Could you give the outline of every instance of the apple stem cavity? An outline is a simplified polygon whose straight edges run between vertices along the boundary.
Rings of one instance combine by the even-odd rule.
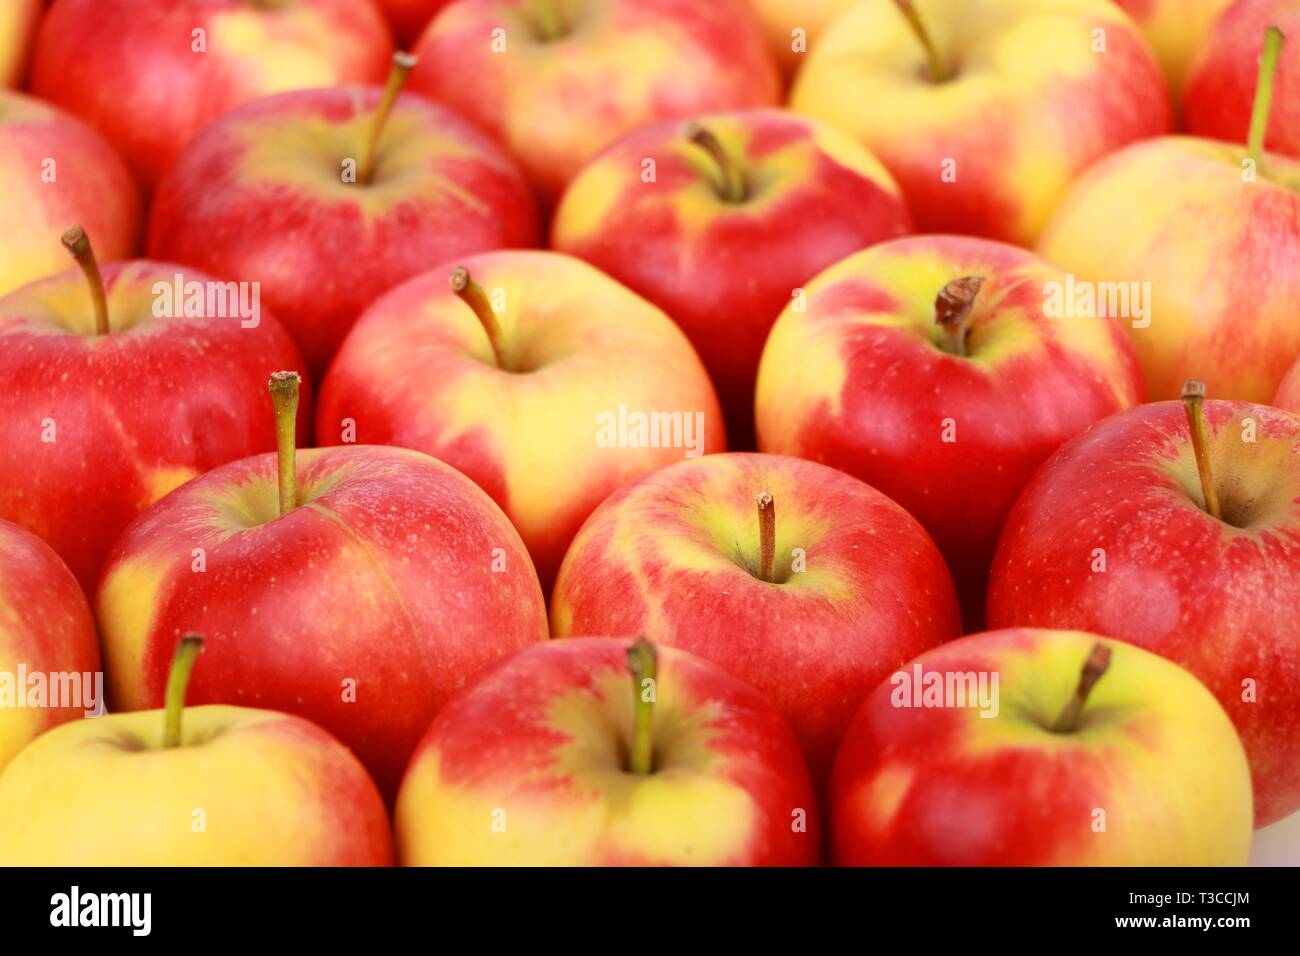
[[[182,717],[187,689],[195,662],[203,646],[203,639],[199,634],[189,633],[182,637],[176,648],[165,691],[165,699],[163,747],[168,749],[179,747],[181,743]]]
[[[1074,694],[1061,711],[1051,730],[1055,733],[1071,733],[1075,731],[1087,699],[1096,684],[1108,669],[1111,657],[1111,649],[1106,645],[1099,642],[1094,644],[1083,666],[1078,684]]]
[[[758,514],[760,553],[759,578],[764,581],[774,584],[775,548],[775,516],[774,497],[768,492],[761,492],[756,497],[756,505]]]
[[[950,78],[950,74],[931,39],[912,0],[894,0],[895,4],[924,49],[927,62],[928,75],[931,83],[942,83]]]
[[[967,339],[972,318],[974,305],[985,281],[983,277],[967,276],[951,280],[942,288],[935,300],[935,322],[940,328],[940,348],[952,355],[960,357],[968,357]]]
[[[565,36],[569,29],[561,11],[553,0],[530,0],[525,7],[526,15],[535,34],[539,39],[547,41],[557,40]]]
[[[715,170],[714,187],[720,198],[725,202],[732,204],[744,203],[748,195],[748,186],[742,169],[712,131],[698,124],[690,123],[685,127],[685,134],[690,142],[704,151],[712,162]]]
[[[369,184],[372,180],[376,150],[388,119],[399,95],[410,73],[418,63],[418,58],[410,53],[399,51],[394,56],[386,88],[372,120],[369,138],[358,170],[357,181],[362,184]]]
[[[1222,520],[1221,508],[1217,496],[1207,444],[1204,410],[1205,384],[1197,380],[1190,380],[1184,383],[1181,395],[1186,413],[1192,440],[1195,459],[1203,495],[1205,510],[1216,519]]]
[[[296,507],[296,424],[301,378],[297,372],[281,371],[272,374],[268,386],[272,399],[275,418],[278,459],[279,513],[282,517]]]
[[[503,336],[499,320],[488,296],[483,287],[474,280],[468,270],[462,266],[457,266],[450,276],[450,286],[457,296],[470,307],[479,320],[489,340],[496,364],[504,370],[511,371],[502,352]]]
[[[1258,169],[1262,159],[1272,101],[1277,66],[1281,49],[1285,38],[1280,28],[1274,25],[1266,29],[1264,47],[1259,63],[1259,70],[1247,141],[1247,156]]]
[[[111,332],[108,312],[106,292],[102,276],[88,236],[82,226],[73,226],[65,231],[62,236],[62,244],[69,251],[84,273],[90,288],[94,308],[95,326],[95,334],[100,337]]]
[[[633,679],[634,726],[630,750],[629,768],[633,774],[648,774],[653,772],[653,711],[657,687],[657,650],[643,635],[628,648],[626,657],[628,669]]]

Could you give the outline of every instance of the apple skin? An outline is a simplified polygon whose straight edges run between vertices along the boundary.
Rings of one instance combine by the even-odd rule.
[[[0,88],[21,86],[30,51],[30,47],[43,10],[43,0],[7,0],[0,8]]]
[[[702,358],[721,396],[733,445],[753,448],[754,387],[759,358],[772,323],[804,281],[853,251],[910,232],[911,220],[897,185],[875,158],[837,130],[778,110],[752,110],[697,118],[744,171],[751,190],[745,202],[730,203],[717,192],[715,165],[687,138],[679,121],[638,129],[611,146],[574,178],[555,210],[551,247],[585,259],[662,308],[683,328]],[[656,183],[642,182],[642,158],[655,158]]]
[[[32,92],[88,120],[122,153],[146,193],[150,192],[182,148],[202,128],[225,111],[251,100],[280,92],[353,83],[380,83],[387,76],[393,43],[383,18],[373,4],[344,0],[290,0],[267,7],[227,0],[59,0],[44,17],[36,43],[31,76]],[[193,52],[194,30],[205,30],[206,52]]]
[[[802,29],[807,50],[811,50],[814,43],[836,16],[853,4],[857,0],[747,0],[749,7],[764,29],[770,47],[787,79],[794,77],[807,54],[794,52],[792,32],[796,29]]]
[[[142,217],[140,198],[130,173],[109,144],[90,127],[73,116],[32,97],[0,89],[0,177],[11,186],[0,208],[0,297],[30,282],[68,269],[70,260],[58,237],[72,224],[80,224],[93,239],[97,253],[104,261],[129,258],[135,253]],[[48,168],[55,181],[43,179]]]
[[[835,20],[810,52],[791,92],[791,109],[840,127],[878,156],[902,186],[919,231],[971,234],[1029,246],[1072,180],[1097,159],[1133,141],[1169,132],[1171,121],[1169,95],[1153,55],[1128,17],[1106,0],[914,0],[940,54],[967,67],[939,86],[927,79],[922,47],[893,2],[858,3]],[[1107,53],[1092,53],[1093,30],[1105,30]]]
[[[451,0],[378,0],[378,5],[388,21],[399,43],[406,47],[413,45],[430,21]]]
[[[1276,407],[1284,409],[1300,415],[1300,357],[1298,357],[1284,377],[1271,404]]]
[[[831,822],[833,857],[836,865],[933,866],[1245,866],[1251,842],[1251,788],[1246,759],[1230,721],[1216,701],[1193,676],[1170,662],[1133,646],[1076,631],[1006,629],[965,637],[925,654],[900,671],[998,675],[998,713],[990,719],[971,706],[923,707],[897,705],[908,686],[892,679],[881,684],[862,704],[840,748],[833,774]],[[1050,729],[1077,687],[1085,658],[1099,641],[1111,650],[1110,664],[1089,694],[1076,730],[1068,734]],[[1105,812],[1105,831],[1094,831],[1099,809]]]
[[[11,676],[16,694],[26,694],[26,688],[16,684],[19,665],[23,665],[27,673],[99,673],[99,648],[94,623],[87,601],[75,578],[51,548],[32,533],[8,521],[0,520],[0,672]],[[54,726],[83,716],[88,707],[0,707],[0,772],[28,742]]]
[[[816,864],[822,845],[815,796],[796,740],[782,717],[756,690],[697,657],[671,648],[659,648],[654,711],[655,771],[642,776],[626,766],[632,736],[633,680],[627,668],[627,640],[593,637],[554,642],[517,652],[451,701],[430,726],[404,778],[395,814],[400,859],[404,865],[609,866],[803,866]],[[505,811],[505,832],[492,827]]]
[[[254,456],[211,471],[160,501],[126,529],[109,558],[96,601],[111,706],[135,711],[161,705],[177,634],[193,631],[206,636],[202,666],[195,669],[187,698],[195,703],[247,703],[297,714],[325,727],[353,750],[390,799],[418,740],[449,695],[499,655],[548,637],[544,601],[532,566],[518,535],[488,497],[454,469],[416,451],[353,446],[298,451],[298,508],[278,517],[276,454]],[[194,573],[194,548],[204,548],[206,571]],[[503,572],[492,571],[494,559],[503,561]],[[354,700],[344,699],[351,679]]]
[[[276,447],[266,391],[267,377],[276,370],[303,370],[302,356],[268,310],[262,309],[257,326],[243,328],[239,318],[153,317],[154,282],[172,283],[179,272],[187,281],[210,282],[206,275],[176,264],[135,261],[102,266],[112,333],[95,336],[91,299],[85,278],[77,268],[20,288],[0,301],[0,433],[0,516],[34,531],[55,549],[88,593],[93,592],[105,555],[130,519],[177,486],[219,464]],[[310,432],[305,423],[298,431],[304,439]]]
[[[1300,182],[1300,161],[1267,154],[1256,182],[1243,182],[1242,148],[1199,138],[1165,137],[1134,145],[1100,162],[1074,183],[1036,246],[1042,256],[1085,282],[1150,282],[1150,327],[1128,330],[1143,370],[1148,400],[1176,399],[1185,379],[1204,380],[1212,397],[1267,403],[1300,348],[1300,324],[1295,321],[1294,304],[1300,296],[1300,194],[1288,184]],[[1209,215],[1216,227],[1204,228]]]
[[[1300,631],[1295,611],[1300,604],[1300,419],[1267,406],[1209,400],[1204,404],[1209,451],[1223,512],[1234,524],[1215,519],[1205,512],[1184,409],[1177,401],[1152,404],[1109,418],[1063,447],[1032,479],[1007,521],[992,568],[988,606],[989,627],[1032,626],[1084,629],[1133,643],[1186,667],[1218,698],[1238,730],[1251,765],[1255,800],[1255,827],[1264,826],[1300,808]],[[1256,442],[1243,441],[1246,417],[1255,420]],[[1247,678],[1255,682],[1257,701],[1243,700]],[[1096,549],[1104,551],[1104,574],[1093,569],[1101,567]]]
[[[402,95],[391,113],[378,149],[374,176],[369,186],[341,180],[343,159],[360,160],[382,89],[353,87],[288,93],[250,103],[216,120],[184,150],[159,188],[149,222],[150,255],[186,262],[220,275],[261,282],[266,301],[294,335],[315,377],[321,377],[353,321],[378,296],[405,280],[450,257],[493,248],[537,245],[540,237],[536,207],[528,185],[508,157],[485,136],[447,110],[418,96]]]
[[[1169,87],[1177,100],[1195,56],[1209,38],[1212,43],[1220,28],[1215,27],[1216,21],[1233,0],[1114,0],[1134,20],[1151,47],[1165,75]]]
[[[443,102],[491,133],[513,153],[549,207],[572,176],[603,147],[628,131],[651,123],[715,111],[780,105],[780,76],[759,27],[736,0],[590,0],[579,7],[568,5],[575,18],[568,36],[552,41],[539,37],[520,3],[507,0],[458,0],[445,8],[428,27],[415,48],[420,61],[410,78],[410,88]],[[494,51],[494,30],[504,30],[505,51]],[[542,0],[539,6],[560,9],[560,0]]]
[[[951,578],[936,547],[918,523],[892,500],[856,479],[820,464],[782,456],[733,453],[700,458],[666,467],[611,496],[582,527],[561,567],[550,605],[553,636],[645,634],[651,642],[692,652],[753,685],[786,717],[800,741],[815,783],[824,784],[838,742],[862,698],[890,671],[912,657],[960,633],[960,616]],[[765,490],[775,497],[776,568],[784,583],[770,583],[757,578],[759,539],[755,497]],[[806,571],[792,571],[795,548],[806,552]]]
[[[1126,335],[1111,317],[1048,316],[1046,282],[1065,283],[1065,276],[1032,254],[998,242],[953,236],[918,236],[884,243],[845,259],[807,284],[805,312],[788,305],[775,325],[763,355],[756,396],[760,450],[815,460],[852,474],[894,499],[921,522],[937,543],[956,579],[968,631],[980,628],[989,566],[1003,522],[1019,493],[1039,465],[1064,442],[1099,419],[1142,401],[1141,375]],[[970,323],[968,358],[951,355],[941,347],[933,302],[949,281],[974,274],[985,277]],[[945,441],[945,423],[951,421],[953,440]]]
[[[162,750],[164,712],[157,710],[111,715],[67,724],[49,732],[27,747],[0,775],[0,866],[387,866],[394,862],[393,844],[383,800],[358,760],[332,736],[306,720],[280,713],[243,707],[205,706],[184,709],[181,746]],[[205,830],[196,831],[195,809],[202,809]]]
[[[355,441],[415,448],[454,466],[487,491],[511,519],[528,547],[546,592],[576,531],[597,505],[618,488],[691,452],[671,447],[600,447],[597,418],[625,404],[634,412],[676,411],[703,416],[702,453],[726,450],[725,428],[712,385],[686,338],[665,314],[582,261],[551,252],[517,251],[482,254],[447,263],[404,284],[375,303],[357,322],[323,384],[315,431],[318,445],[340,444],[347,421],[355,424]],[[447,281],[455,265],[464,265],[486,290],[501,290],[504,351],[527,364],[526,375],[497,368],[485,331],[471,309],[452,292]]]

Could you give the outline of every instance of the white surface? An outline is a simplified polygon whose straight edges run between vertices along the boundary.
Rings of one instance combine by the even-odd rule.
[[[1250,866],[1300,866],[1300,812],[1255,832],[1251,848]]]

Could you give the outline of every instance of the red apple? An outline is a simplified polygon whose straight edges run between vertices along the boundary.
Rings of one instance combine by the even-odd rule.
[[[499,138],[516,157],[548,203],[553,202],[569,179],[604,146],[637,126],[711,111],[778,105],[781,81],[760,29],[737,0],[588,0],[580,5],[561,0],[457,0],[436,16],[416,46],[422,62],[411,79],[412,88],[447,104]]]
[[[637,635],[699,655],[755,686],[789,720],[802,746],[815,782],[823,783],[841,735],[863,697],[890,671],[917,654],[959,634],[960,618],[951,578],[936,547],[918,523],[898,505],[861,481],[820,464],[776,455],[730,454],[710,456],[665,467],[610,497],[582,527],[561,567],[551,603],[552,633],[558,637],[606,634]]]
[[[1033,478],[1008,519],[992,569],[988,606],[990,627],[1027,626],[1076,628],[1119,638],[1159,654],[1189,669],[1216,695],[1237,728],[1250,761],[1254,787],[1255,825],[1261,828],[1300,807],[1300,617],[1300,418],[1266,406],[1224,401],[1202,403],[1192,382],[1185,403],[1161,402],[1111,417],[1064,446]]]
[[[841,127],[879,157],[899,181],[920,231],[969,233],[1025,245],[1032,243],[1071,181],[1097,159],[1133,141],[1167,132],[1171,122],[1169,94],[1153,55],[1129,18],[1107,0],[879,0],[850,7],[824,32],[799,73],[790,98],[793,110]]]
[[[1244,866],[1251,843],[1251,785],[1243,748],[1222,708],[1193,676],[1166,660],[1130,645],[1079,632],[1012,628],[966,637],[920,656],[877,687],[857,713],[835,761],[831,816],[833,856],[838,865],[1081,866]]]
[[[364,446],[306,450],[294,455],[292,436],[294,375],[279,372],[273,379],[281,453],[250,457],[213,470],[161,500],[126,529],[107,563],[95,606],[103,640],[110,703],[129,711],[160,705],[175,634],[193,629],[208,636],[205,665],[196,676],[191,697],[198,703],[236,703],[282,710],[315,721],[352,748],[390,799],[419,739],[450,694],[498,656],[547,637],[545,606],[534,569],[514,528],[487,496],[456,470],[416,451]]]
[[[7,0],[0,8],[0,88],[21,86],[27,64],[31,44],[42,13],[44,0]]]
[[[653,866],[811,865],[818,860],[820,837],[815,798],[796,741],[784,719],[754,689],[690,654],[668,648],[656,651],[649,643],[591,637],[547,644],[519,651],[446,706],[425,735],[405,777],[397,805],[396,824],[401,861],[408,865],[526,865]]]
[[[1209,39],[1217,35],[1216,20],[1232,0],[1115,0],[1133,19],[1150,45],[1161,67],[1176,103],[1189,69],[1195,57]]]
[[[314,375],[322,375],[355,317],[380,294],[446,258],[492,248],[536,245],[539,239],[536,208],[527,184],[502,151],[467,123],[421,97],[405,95],[392,102],[393,86],[387,95],[378,88],[338,88],[285,94],[248,104],[215,122],[189,145],[160,187],[150,220],[150,255],[191,263],[221,275],[262,282],[268,302],[301,346]]]
[[[436,13],[448,4],[451,0],[378,0],[378,4],[388,21],[400,44],[408,47],[415,42]]]
[[[582,257],[662,308],[686,331],[720,392],[732,442],[752,448],[755,375],[765,339],[777,315],[806,280],[851,252],[910,231],[910,218],[896,184],[876,159],[837,130],[773,109],[709,115],[689,124],[669,122],[637,130],[612,145],[573,179],[556,210],[551,241],[553,248]],[[646,159],[654,163],[654,180],[646,182]]]
[[[490,253],[450,262],[408,282],[376,302],[355,325],[323,384],[315,434],[320,445],[354,441],[416,448],[453,465],[490,493],[520,531],[547,591],[574,533],[597,505],[618,488],[669,462],[726,449],[725,429],[711,383],[685,337],[664,313],[585,263],[565,255],[532,251]]]
[[[760,450],[811,459],[844,470],[884,492],[918,518],[935,540],[954,573],[969,631],[980,628],[989,566],[1002,524],[1026,481],[1056,448],[1097,420],[1142,400],[1141,374],[1125,334],[1109,311],[1112,304],[1024,250],[984,240],[945,236],[919,236],[885,243],[845,259],[806,285],[805,301],[787,306],[769,337],[758,376],[757,407]],[[1125,295],[1129,310],[1143,305]]]
[[[272,3],[235,0],[59,0],[44,18],[36,43],[32,72],[32,91],[83,117],[104,134],[125,157],[145,190],[150,191],[185,144],[206,124],[225,111],[256,98],[283,91],[383,80],[392,51],[392,41],[381,15],[369,0],[276,0]]]
[[[1278,407],[1300,414],[1300,357],[1298,357],[1282,380],[1271,404]]]
[[[93,590],[108,549],[131,518],[175,487],[217,465],[274,447],[274,431],[261,410],[260,387],[275,368],[300,368],[302,360],[292,341],[267,310],[262,310],[254,288],[232,287],[183,266],[149,261],[114,263],[97,270],[83,230],[67,235],[91,280],[74,269],[26,286],[0,300],[0,470],[0,517],[28,527],[54,548],[88,591]],[[183,296],[173,293],[179,275]]]

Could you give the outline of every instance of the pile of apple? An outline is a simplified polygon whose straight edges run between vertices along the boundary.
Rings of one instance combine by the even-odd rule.
[[[0,219],[0,865],[177,864],[1056,864],[1241,865],[1254,831],[1300,810],[1300,7],[1283,0],[5,0],[0,10]],[[62,693],[102,672],[107,715]]]

